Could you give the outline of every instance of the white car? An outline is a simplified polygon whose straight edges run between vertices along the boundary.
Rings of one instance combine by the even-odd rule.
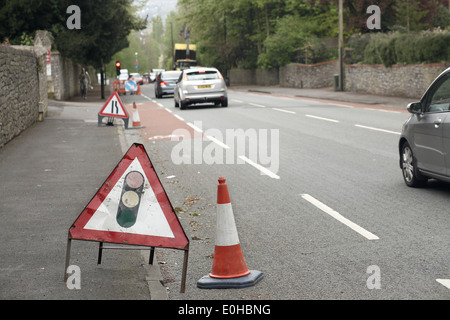
[[[129,79],[134,81],[138,84],[142,85],[144,84],[143,77],[138,73],[131,73],[129,77]]]
[[[216,68],[208,68],[202,67],[200,68],[195,68],[183,70],[177,82],[174,92],[174,97],[175,107],[180,107],[180,109],[184,109],[190,105],[201,103],[213,103],[217,105],[221,104],[224,108],[228,106],[227,88],[222,75]]]

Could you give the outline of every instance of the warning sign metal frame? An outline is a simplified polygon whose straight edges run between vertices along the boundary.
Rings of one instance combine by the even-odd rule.
[[[134,143],[125,154],[91,200],[71,226],[68,231],[64,279],[65,283],[68,278],[67,268],[69,267],[70,260],[71,240],[77,240],[99,242],[98,264],[101,264],[102,252],[105,249],[129,249],[150,250],[149,264],[153,264],[154,251],[156,247],[183,250],[184,254],[182,280],[180,291],[181,293],[185,292],[189,246],[189,240],[180,222],[145,149],[142,144]],[[136,158],[141,165],[145,175],[166,219],[173,233],[173,238],[168,237],[100,230],[83,229],[107,197],[113,188]],[[105,247],[103,243],[110,243],[124,245],[120,247]]]
[[[115,90],[108,99],[107,101],[99,112],[98,115],[98,126],[101,126],[104,118],[108,118],[108,124],[112,123],[113,122],[109,119],[118,118],[124,120],[125,128],[128,129],[129,121],[129,115],[119,96],[119,95]],[[109,105],[114,96],[116,97],[121,107],[125,114],[125,116],[116,114],[108,113],[104,113],[105,108]]]

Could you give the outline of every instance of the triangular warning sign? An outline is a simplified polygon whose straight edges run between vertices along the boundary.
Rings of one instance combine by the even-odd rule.
[[[189,242],[160,181],[142,144],[135,143],[130,148],[92,199],[69,229],[69,237],[75,239],[135,245],[181,249],[187,248]]]
[[[118,92],[113,92],[99,113],[99,116],[114,117],[125,118],[129,118],[129,116],[122,102],[117,93]]]

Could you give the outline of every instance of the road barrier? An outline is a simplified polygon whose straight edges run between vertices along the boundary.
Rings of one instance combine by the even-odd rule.
[[[126,93],[125,86],[125,81],[121,81],[117,80],[113,82],[113,91],[117,92],[119,94],[124,94]]]

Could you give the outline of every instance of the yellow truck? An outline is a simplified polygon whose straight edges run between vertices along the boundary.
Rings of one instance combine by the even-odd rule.
[[[174,46],[174,70],[183,70],[198,65],[196,58],[196,44],[189,44],[189,51],[187,44],[183,43],[176,43]]]

